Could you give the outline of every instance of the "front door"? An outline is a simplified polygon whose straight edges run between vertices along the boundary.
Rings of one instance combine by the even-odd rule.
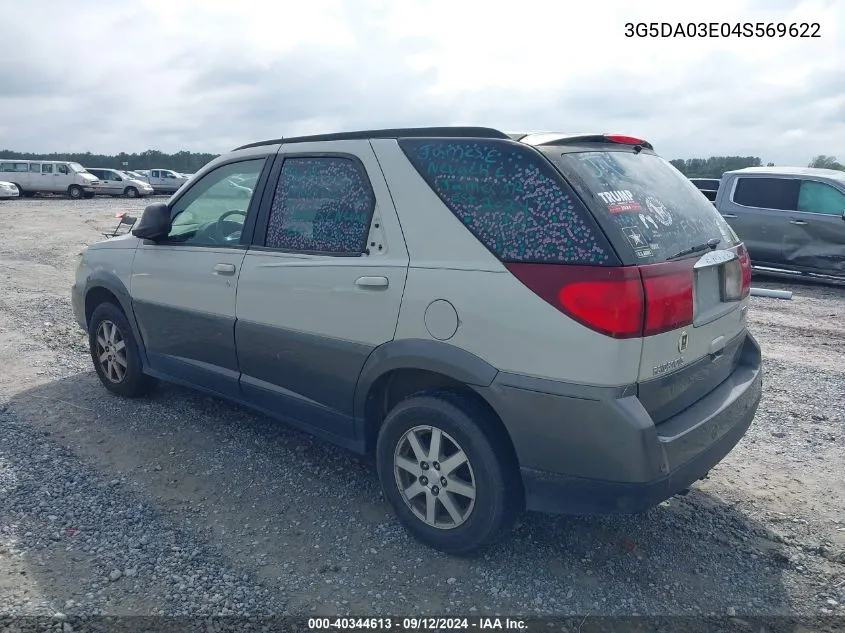
[[[111,170],[103,169],[105,170],[99,170],[99,174],[96,174],[101,180],[98,190],[111,195],[116,195],[122,192],[122,182],[119,182],[120,178],[116,173]]]
[[[238,397],[239,369],[234,342],[235,302],[239,275],[246,250],[240,236],[247,216],[254,212],[255,196],[233,197],[227,182],[234,175],[256,175],[262,172],[267,158],[262,157],[225,164],[209,172],[174,202],[171,207],[172,227],[167,239],[155,243],[145,242],[138,247],[132,269],[130,293],[151,369],[155,372],[188,384],[204,387],[221,394]]]
[[[298,143],[280,151],[284,159],[273,193],[258,216],[254,243],[244,259],[238,290],[236,336],[243,394],[255,404],[339,437],[354,437],[353,406],[355,386],[364,363],[374,348],[394,338],[408,267],[408,255],[388,188],[369,142],[352,140],[318,144]]]
[[[70,186],[75,183],[75,171],[74,173],[66,163],[56,163],[54,169],[54,191],[61,192],[66,192]]]

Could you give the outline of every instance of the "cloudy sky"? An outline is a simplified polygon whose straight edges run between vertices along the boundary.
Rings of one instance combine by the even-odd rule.
[[[149,149],[221,152],[250,141],[281,136],[377,127],[465,124],[494,126],[507,131],[548,130],[571,132],[612,131],[644,136],[667,158],[719,155],[755,155],[778,164],[806,164],[814,154],[833,154],[845,160],[845,0],[648,0],[507,0],[282,0],[275,4],[269,0],[54,0],[50,2],[0,1],[0,40],[5,56],[0,68],[0,148],[38,152],[60,151],[131,152]],[[820,38],[626,38],[627,22],[818,23]]]

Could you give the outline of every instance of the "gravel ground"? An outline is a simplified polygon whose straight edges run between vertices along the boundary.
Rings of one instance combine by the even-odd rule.
[[[480,556],[461,560],[430,551],[405,535],[382,500],[372,463],[220,400],[166,385],[145,400],[124,402],[101,388],[91,368],[84,337],[72,319],[69,295],[77,253],[114,226],[116,210],[140,213],[145,201],[34,199],[0,203],[0,467],[0,615],[183,614],[349,614],[698,615],[845,614],[845,496],[842,485],[845,460],[845,318],[845,288],[758,280],[755,285],[794,290],[793,301],[753,298],[749,319],[766,357],[765,393],[755,424],[737,448],[685,497],[675,498],[644,515],[598,518],[523,517],[509,539]]]

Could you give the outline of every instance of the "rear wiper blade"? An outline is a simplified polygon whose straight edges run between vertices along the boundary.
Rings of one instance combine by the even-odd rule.
[[[719,238],[712,238],[703,244],[696,245],[680,251],[667,258],[667,261],[676,259],[703,251],[709,249],[713,250],[723,241]]]

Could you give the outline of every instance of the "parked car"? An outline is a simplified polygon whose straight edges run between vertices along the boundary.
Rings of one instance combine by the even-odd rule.
[[[16,185],[10,182],[0,181],[0,199],[6,199],[19,197],[20,193]]]
[[[149,183],[153,188],[156,193],[171,194],[176,192],[189,179],[179,173],[172,170],[164,169],[153,169],[149,171],[147,179]]]
[[[715,201],[720,183],[720,179],[704,178],[690,178],[691,182],[711,201]]]
[[[409,531],[427,544],[454,554],[472,551],[501,536],[522,509],[567,513],[639,512],[685,490],[728,454],[750,426],[761,397],[761,353],[746,325],[751,270],[746,250],[709,202],[644,140],[624,136],[508,135],[488,128],[424,128],[374,131],[272,140],[245,145],[212,161],[168,202],[149,205],[130,234],[89,246],[81,260],[71,295],[77,322],[87,331],[94,369],[107,390],[128,397],[143,395],[154,378],[177,382],[247,405],[359,453],[374,452],[384,496]],[[251,197],[232,199],[230,181],[256,179]]]
[[[845,172],[835,170],[797,167],[756,167],[725,172],[715,206],[747,246],[753,265],[795,272],[845,277]]]
[[[130,198],[145,197],[153,193],[153,188],[147,181],[123,171],[107,168],[86,168],[88,172],[97,177],[101,181],[97,193],[105,195],[120,196],[124,196]]]
[[[22,196],[30,197],[38,193],[64,194],[73,199],[90,198],[94,197],[99,182],[97,178],[88,172],[79,163],[68,161],[55,161],[6,159],[0,158],[0,178],[13,183]]]

